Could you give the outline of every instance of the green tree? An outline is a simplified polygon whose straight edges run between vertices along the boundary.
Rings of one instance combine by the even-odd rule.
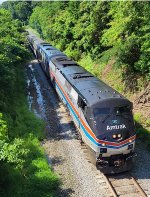
[[[112,59],[116,61],[116,65],[123,68],[128,72],[140,73],[148,77],[150,65],[149,56],[150,45],[149,36],[150,22],[149,12],[150,6],[149,2],[108,2],[72,2],[43,2],[33,10],[33,12],[30,18],[30,25],[38,31],[44,39],[46,39],[53,44],[65,52],[71,57],[77,60],[84,54],[90,56],[92,60],[106,63]]]
[[[13,21],[11,17],[9,12],[3,9],[0,9],[0,25],[1,23],[0,30],[0,48],[1,46],[0,55],[0,86],[1,90],[0,95],[0,110],[3,111],[7,110],[9,108],[6,104],[12,104],[12,100],[11,98],[14,94],[17,76],[16,67],[26,59],[28,53],[23,44],[22,30],[20,22],[15,20]],[[7,96],[9,93],[10,97]],[[11,101],[9,102],[6,101]]]
[[[150,34],[149,33],[149,27],[150,29],[149,23],[150,19],[148,13],[150,6],[149,2],[135,2],[129,1],[131,2],[110,2],[110,9],[108,15],[112,18],[109,24],[109,29],[106,29],[102,37],[102,42],[104,46],[110,47],[107,53],[114,57],[119,65],[123,65],[129,70],[135,72],[140,72],[144,74],[149,72],[150,65],[148,53],[150,49],[150,42],[148,38]]]
[[[6,121],[2,119],[2,115],[0,112],[0,162],[12,163],[17,168],[22,168],[23,166],[24,161],[24,157],[27,155],[28,151],[28,150],[24,148],[24,141],[20,139],[14,139],[11,143],[8,136],[8,130]]]
[[[10,11],[11,15],[13,19],[18,19],[22,22],[26,24],[28,23],[28,20],[30,16],[32,13],[32,9],[38,5],[40,4],[40,2],[24,1],[6,1],[5,3],[4,1],[0,7]]]
[[[30,25],[38,31],[41,35],[44,38],[51,42],[59,48],[64,51],[70,56],[77,60],[80,58],[82,53],[90,54],[93,59],[99,58],[100,54],[105,48],[100,43],[101,36],[103,31],[106,25],[109,20],[109,16],[105,13],[107,13],[109,9],[109,4],[106,2],[65,2],[67,3],[61,2],[43,2],[41,6],[37,6],[34,10],[30,18]]]

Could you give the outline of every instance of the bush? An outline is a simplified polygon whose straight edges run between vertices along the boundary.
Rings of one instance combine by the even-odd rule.
[[[26,89],[25,78],[25,69],[24,65],[29,56],[24,44],[24,38],[21,34],[23,30],[18,21],[12,19],[10,15],[6,10],[0,9],[0,24],[1,22],[0,31],[0,63],[1,67],[0,72],[0,113],[0,137],[0,196],[12,197],[13,196],[18,197],[22,196],[27,197],[31,195],[38,196],[54,196],[54,192],[59,184],[57,176],[53,173],[48,164],[43,150],[41,147],[40,142],[44,137],[43,131],[44,129],[44,124],[42,120],[38,118],[28,109],[27,100],[25,93]]]

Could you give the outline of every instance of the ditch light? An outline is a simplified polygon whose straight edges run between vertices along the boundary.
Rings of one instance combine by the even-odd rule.
[[[133,149],[133,144],[129,144],[128,146],[128,150]]]
[[[100,153],[107,153],[107,148],[100,148]]]

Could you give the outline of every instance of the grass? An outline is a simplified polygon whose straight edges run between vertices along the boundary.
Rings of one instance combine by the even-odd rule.
[[[143,143],[144,141],[144,143],[150,152],[150,121],[149,117],[145,122],[145,119],[140,112],[137,113],[135,113],[134,116],[135,123],[137,136]]]
[[[94,75],[98,77],[100,77],[100,73],[101,74],[103,69],[105,65],[103,64],[101,64],[101,65],[96,62],[93,61],[90,56],[87,56],[83,54],[81,59],[78,61],[79,65],[80,65],[90,72]]]
[[[19,67],[17,71],[18,73],[17,86],[14,92],[14,98],[12,98],[13,104],[8,106],[7,111],[5,111],[4,116],[6,122],[7,120],[10,143],[17,139],[22,141],[22,145],[20,149],[14,150],[10,150],[19,155],[20,151],[21,153],[26,152],[26,153],[22,159],[23,161],[22,165],[18,167],[16,164],[4,161],[0,161],[0,196],[7,197],[30,197],[28,196],[37,197],[53,197],[60,183],[59,179],[55,173],[52,170],[47,161],[45,153],[41,145],[41,140],[44,139],[44,122],[40,119],[35,116],[28,108],[27,99],[25,93],[25,86],[24,67]]]
[[[124,94],[125,92],[125,85],[122,79],[121,74],[122,73],[121,69],[113,68],[115,69],[111,69],[111,71],[106,74],[104,78],[102,75],[102,79],[108,84],[120,93]]]
[[[4,175],[7,174],[7,176],[4,181],[6,183],[2,186],[4,186],[3,191],[1,191],[2,196],[11,197],[15,196],[16,197],[28,197],[32,195],[34,197],[51,197],[55,196],[55,193],[59,185],[59,180],[57,176],[54,173],[51,168],[48,164],[43,149],[40,145],[40,143],[36,136],[30,133],[28,137],[24,138],[23,137],[25,144],[26,142],[25,148],[28,149],[28,153],[25,159],[25,161],[22,169],[19,169],[15,168],[11,165],[9,165],[5,166],[5,170]]]

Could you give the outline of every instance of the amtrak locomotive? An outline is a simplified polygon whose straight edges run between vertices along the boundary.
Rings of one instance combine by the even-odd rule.
[[[67,107],[71,115],[75,125],[77,127],[83,141],[86,145],[89,151],[89,154],[92,161],[104,174],[117,173],[130,170],[133,165],[135,154],[134,149],[136,136],[132,111],[132,103],[102,81],[97,78],[57,49],[50,44],[45,42],[29,32],[28,39],[30,45],[33,50],[36,57],[41,64],[46,74],[50,79],[57,93]]]

